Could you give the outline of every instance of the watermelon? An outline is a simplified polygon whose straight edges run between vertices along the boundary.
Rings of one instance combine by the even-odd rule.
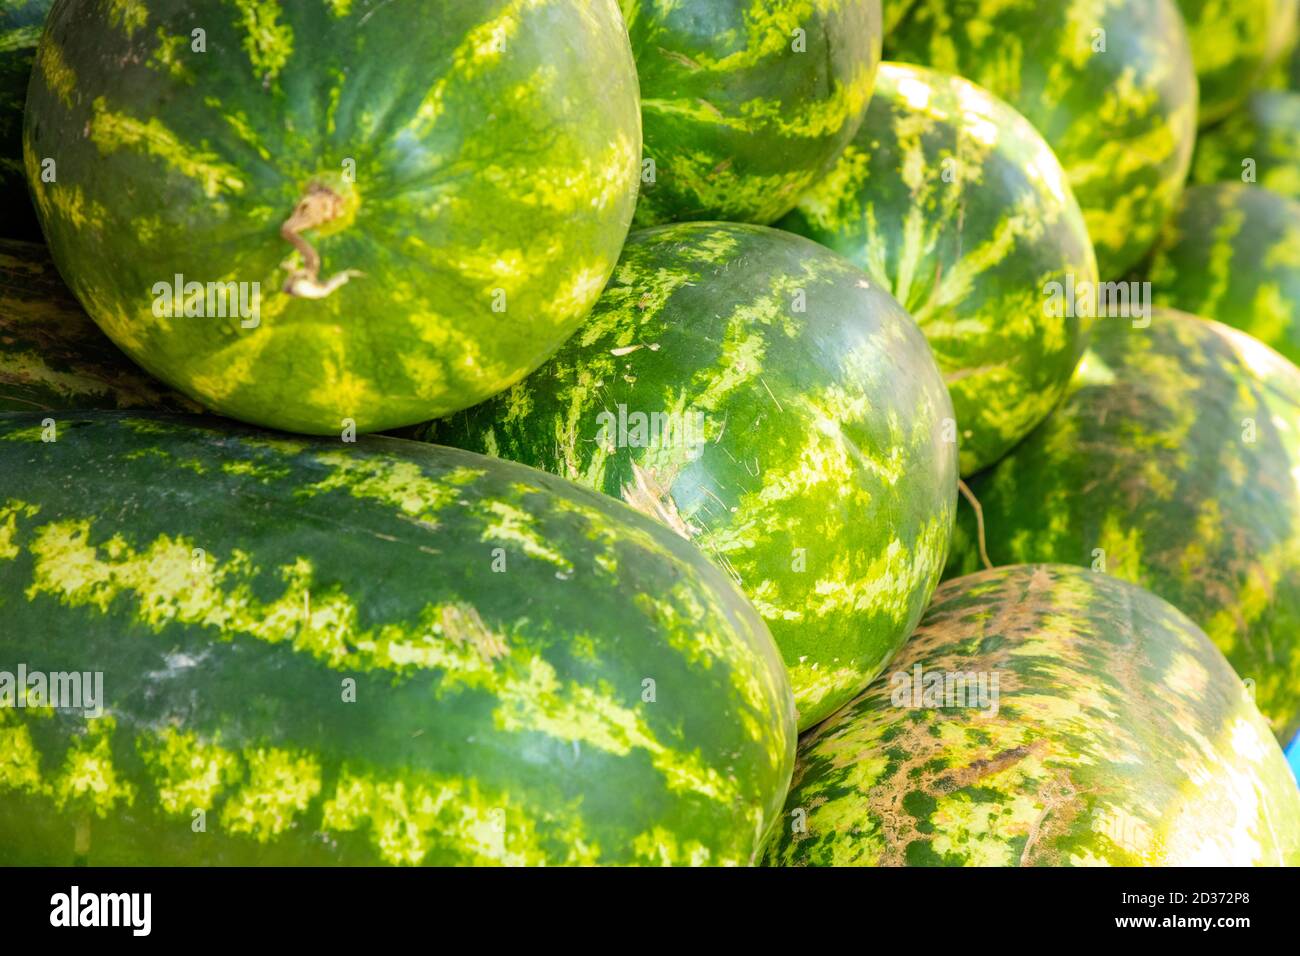
[[[293,440],[195,418],[123,411],[60,415],[51,434],[35,413],[0,415],[0,670],[32,674],[102,673],[102,692],[0,708],[0,864],[122,864],[749,864],[780,812],[794,757],[794,710],[782,664],[764,624],[723,574],[672,533],[609,498],[520,466],[398,439]]]
[[[969,484],[982,509],[988,555],[995,564],[1042,561],[1085,565],[1144,586],[1179,608],[1203,628],[1243,678],[1251,679],[1260,708],[1284,742],[1300,727],[1300,369],[1251,337],[1218,323],[1156,308],[1150,328],[1136,329],[1119,320],[1100,321],[1065,403],[1004,460]],[[963,507],[954,541],[949,577],[978,569],[977,520]]]
[[[720,219],[767,224],[792,208],[800,193],[813,184],[853,136],[870,99],[881,46],[881,0],[621,0],[640,79],[645,148],[636,224],[644,226],[676,221]]]
[[[1300,200],[1288,199],[1257,186],[1238,183],[1219,183],[1189,188],[1178,213],[1163,232],[1149,270],[1156,303],[1218,320],[1250,333],[1295,362],[1300,362]]]
[[[1300,797],[1281,751],[1241,682],[1203,632],[1169,603],[1127,582],[1079,568],[1057,565],[1001,567],[943,584],[922,623],[884,678],[801,742],[784,827],[765,855],[772,864],[815,865],[1079,866],[1300,865]]]
[[[1176,0],[1186,20],[1200,91],[1200,123],[1209,125],[1233,113],[1254,86],[1258,85],[1267,71],[1283,54],[1293,38],[1292,32],[1300,12],[1300,0]]]
[[[1114,0],[1104,3],[1079,3],[1074,0],[918,0],[907,18],[886,40],[886,56],[962,75],[1007,101],[1039,129],[1066,170],[1095,245],[1101,279],[1119,279],[1145,255],[1178,202],[1188,171],[1197,128],[1197,86],[1186,30],[1174,0]]]
[[[548,363],[502,396],[432,424],[420,434],[428,440],[512,459],[599,489],[668,524],[732,575],[768,623],[789,669],[801,728],[809,727],[849,700],[881,670],[919,619],[942,570],[955,510],[957,460],[951,403],[924,336],[895,300],[848,261],[800,236],[747,224],[689,223],[635,231],[588,324]]]
[[[54,0],[8,0],[0,5],[0,202],[6,211],[0,228],[0,237],[38,238],[39,230],[27,193],[22,161],[22,117],[32,65],[44,21]]]
[[[44,247],[33,243],[0,239],[0,411],[146,408],[179,411],[202,411],[193,403],[145,375],[114,346],[84,312],[61,281]]]
[[[87,310],[115,342],[150,372],[215,411],[250,422],[309,433],[379,430],[413,424],[487,398],[531,371],[582,322],[613,269],[635,206],[640,150],[640,120],[635,68],[615,0],[409,0],[405,3],[222,0],[60,0],[51,11],[34,70],[25,122],[25,161],[39,213],[58,268]]]
[[[1233,181],[1256,183],[1291,199],[1300,200],[1300,93],[1274,90],[1260,90],[1251,94],[1244,107],[1217,126],[1200,134],[1193,161],[1192,177],[1195,182],[1206,183]]]
[[[827,177],[811,190],[779,226],[811,238],[850,258],[893,294],[924,330],[950,390],[960,435],[960,471],[967,476],[995,462],[1047,415],[1062,395],[1082,351],[1085,311],[1064,307],[1065,288],[1095,288],[1098,281],[1094,254],[1084,220],[1061,166],[1039,133],[1009,106],[965,80],[911,65],[886,63],[880,67],[875,93],[862,128]],[[1049,308],[1048,289],[1060,290],[1060,308]]]

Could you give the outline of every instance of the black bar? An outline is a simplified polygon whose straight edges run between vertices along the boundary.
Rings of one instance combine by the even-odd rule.
[[[899,940],[975,939],[986,932],[1004,940],[1080,939],[1097,937],[1184,941],[1192,935],[1228,942],[1259,931],[1281,939],[1294,910],[1294,871],[1232,869],[1128,870],[939,870],[935,869],[577,870],[82,869],[0,869],[0,925],[5,951],[28,937],[137,942],[130,918],[144,912],[123,910],[119,927],[53,927],[59,893],[66,897],[68,915],[74,884],[84,914],[87,894],[149,893],[149,939],[180,943],[248,942],[338,943],[411,932],[433,946],[465,946],[478,937],[494,946],[515,935],[535,946],[588,941],[613,949],[680,931],[677,939],[765,937],[785,929],[820,950],[836,935],[856,932],[859,949],[885,931]],[[1120,924],[1134,920],[1152,920],[1151,925]]]

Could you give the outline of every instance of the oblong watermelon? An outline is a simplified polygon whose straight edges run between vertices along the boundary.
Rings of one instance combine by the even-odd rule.
[[[0,412],[66,409],[121,409],[138,408],[199,412],[199,406],[146,375],[112,344],[79,305],[59,277],[45,247],[34,243],[0,239]]]
[[[1294,26],[1300,14],[1300,0],[1176,0],[1186,20],[1200,91],[1200,123],[1207,126],[1231,114],[1262,79],[1268,70],[1282,55],[1293,38]]]
[[[102,673],[101,717],[65,682],[74,709],[0,707],[0,864],[191,864],[749,863],[779,813],[793,761],[795,712],[781,661],[762,622],[725,577],[675,535],[609,498],[513,464],[395,439],[291,440],[192,418],[102,412],[59,416],[52,436],[36,414],[0,415],[0,661],[33,674]]]
[[[891,673],[801,742],[785,825],[764,857],[769,863],[799,865],[1144,866],[1300,865],[1300,797],[1279,747],[1239,679],[1203,632],[1170,604],[1124,581],[1076,567],[1040,565],[999,568],[943,584],[920,626],[891,667]]]
[[[912,65],[884,63],[862,128],[833,168],[778,225],[815,240],[850,258],[893,294],[920,325],[934,351],[952,398],[959,432],[961,474],[969,475],[995,462],[1047,415],[1061,397],[1082,351],[1087,316],[1064,306],[1064,289],[1097,287],[1096,259],[1083,217],[1061,166],[1042,137],[1013,109],[968,81]],[[1051,288],[1060,291],[1060,308],[1051,309]]]
[[[634,64],[615,0],[412,0],[403,4],[244,0],[139,0],[131,3],[59,1],[50,14],[33,77],[25,123],[25,161],[37,208],[59,269],[82,303],[113,340],[149,371],[214,410],[255,423],[310,433],[338,433],[351,421],[362,432],[413,424],[487,398],[532,370],[582,322],[612,270],[635,208],[641,124]]]
[[[1119,0],[1083,5],[1070,0],[1006,0],[992,5],[979,0],[917,0],[906,20],[886,39],[885,56],[964,76],[1007,101],[1038,128],[1063,164],[1088,224],[1103,281],[1119,279],[1147,253],[1163,223],[1177,205],[1190,164],[1197,126],[1197,85],[1185,26],[1174,0]]]
[[[1189,188],[1175,217],[1167,225],[1157,245],[1148,271],[1156,303],[1196,314],[1242,329],[1294,361],[1300,363],[1300,200],[1291,200],[1258,186],[1239,183],[1215,183]]]
[[[1300,727],[1300,369],[1251,337],[1221,324],[1156,308],[1149,329],[1133,329],[1127,321],[1100,321],[1065,402],[1002,462],[969,484],[982,509],[989,557],[996,564],[1043,561],[1085,565],[1140,584],[1172,603],[1201,626],[1242,676],[1253,681],[1260,708],[1284,742]],[[960,509],[949,577],[978,569],[976,523],[969,508]]]
[[[1192,180],[1201,183],[1236,181],[1257,184],[1292,199],[1300,200],[1300,93],[1275,90],[1260,90],[1252,93],[1243,107],[1213,128],[1202,132],[1197,141],[1192,170]]]
[[[810,726],[850,699],[882,668],[919,619],[944,563],[955,505],[957,457],[950,399],[923,335],[894,299],[843,258],[801,237],[759,226],[700,222],[634,232],[589,322],[551,361],[511,390],[484,404],[430,425],[425,438],[511,459],[593,486],[668,524],[710,556],[736,580],[767,621],[789,667],[801,728]]]
[[[40,232],[28,195],[22,160],[22,116],[32,67],[43,24],[54,0],[6,0],[0,7],[0,202],[5,212],[0,224],[0,236],[27,239],[39,238]]]
[[[645,140],[645,158],[636,221],[640,225],[709,218],[769,224],[788,211],[854,135],[870,98],[881,48],[881,0],[687,0],[621,0],[640,79]]]

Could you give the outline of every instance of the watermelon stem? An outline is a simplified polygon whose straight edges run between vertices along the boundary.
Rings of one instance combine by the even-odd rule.
[[[977,542],[980,559],[987,570],[994,567],[987,553],[984,518],[981,504],[964,481],[958,478],[958,489],[974,510],[977,526]]]
[[[363,274],[356,270],[343,270],[322,283],[318,279],[321,263],[320,255],[301,233],[328,224],[343,215],[347,209],[345,199],[332,189],[318,182],[312,182],[290,216],[281,226],[280,235],[297,249],[302,256],[304,264],[290,275],[283,288],[285,293],[301,298],[323,299],[352,278]]]

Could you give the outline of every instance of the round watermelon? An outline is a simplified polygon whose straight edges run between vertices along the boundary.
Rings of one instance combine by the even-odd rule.
[[[500,864],[748,864],[779,817],[795,747],[794,708],[781,660],[761,619],[722,573],[669,531],[610,498],[510,463],[398,439],[290,440],[192,417],[99,412],[60,414],[51,434],[39,414],[0,415],[0,702],[0,860],[7,864],[175,865]]]
[[[1133,329],[1128,321],[1101,320],[1065,403],[1004,460],[969,484],[983,514],[987,551],[994,564],[1043,561],[1083,565],[1145,586],[1180,609],[1201,626],[1242,676],[1252,681],[1259,706],[1283,742],[1300,726],[1300,370],[1257,340],[1218,323],[1157,308],[1148,329]],[[979,568],[977,524],[969,508],[961,508],[949,576]]]
[[[615,0],[545,0],[518,5],[491,0],[415,0],[403,4],[297,0],[293,3],[147,0],[127,4],[60,0],[50,14],[33,77],[25,122],[25,160],[38,211],[59,269],[88,311],[114,341],[153,374],[217,411],[255,423],[309,433],[376,430],[415,423],[483,400],[530,372],[582,322],[612,270],[636,204],[640,126],[635,69]]]
[[[1179,866],[1300,865],[1300,797],[1280,749],[1242,684],[1205,634],[1173,606],[1136,586],[1083,569],[1053,564],[999,568],[943,584],[919,628],[883,679],[801,742],[784,826],[765,854],[767,863],[792,865]]]
[[[995,462],[1047,415],[1061,397],[1081,352],[1088,310],[1066,306],[1066,289],[1095,289],[1098,281],[1095,258],[1084,220],[1061,166],[1039,133],[1010,107],[966,80],[911,65],[884,63],[864,125],[831,171],[779,225],[815,240],[850,258],[895,296],[925,332],[951,393],[960,439],[960,471],[967,476]]]
[[[1186,30],[1174,0],[1118,0],[1082,5],[1071,0],[1005,0],[994,5],[976,0],[918,0],[907,18],[886,40],[885,54],[892,60],[914,62],[964,76],[1007,101],[1039,129],[1066,170],[1095,245],[1101,279],[1120,279],[1149,249],[1181,194],[1191,159],[1197,124],[1197,87]]]
[[[1268,70],[1283,55],[1293,38],[1294,26],[1300,14],[1300,0],[1176,0],[1186,21],[1200,92],[1200,123],[1209,125],[1233,113]]]
[[[7,0],[0,4],[0,201],[5,211],[0,235],[28,239],[39,238],[39,228],[28,198],[22,160],[22,116],[32,67],[44,20],[54,0]]]
[[[621,0],[640,80],[645,141],[641,194],[635,217],[640,225],[709,218],[770,224],[791,208],[801,193],[814,183],[852,137],[870,99],[881,47],[881,0],[762,0]]]
[[[1192,180],[1201,183],[1237,181],[1258,184],[1288,198],[1300,200],[1300,93],[1275,90],[1260,90],[1251,94],[1244,106],[1218,125],[1199,136],[1193,161]]]
[[[888,293],[845,259],[799,236],[751,224],[692,223],[635,231],[588,324],[537,372],[494,400],[429,425],[424,438],[508,458],[578,481],[621,499],[690,540],[734,578],[768,623],[790,671],[801,729],[813,725],[851,698],[879,672],[916,624],[936,584],[947,552],[957,493],[957,457],[951,403],[930,349],[919,329]]]
[[[60,280],[44,246],[32,243],[0,239],[0,412],[66,409],[118,409],[141,408],[199,412],[199,406],[150,378],[124,356],[93,323]]]
[[[1175,218],[1171,220],[1157,245],[1149,273],[1156,303],[1214,319],[1248,332],[1295,362],[1300,362],[1300,200],[1288,199],[1257,186],[1237,183],[1219,183],[1190,187]]]

